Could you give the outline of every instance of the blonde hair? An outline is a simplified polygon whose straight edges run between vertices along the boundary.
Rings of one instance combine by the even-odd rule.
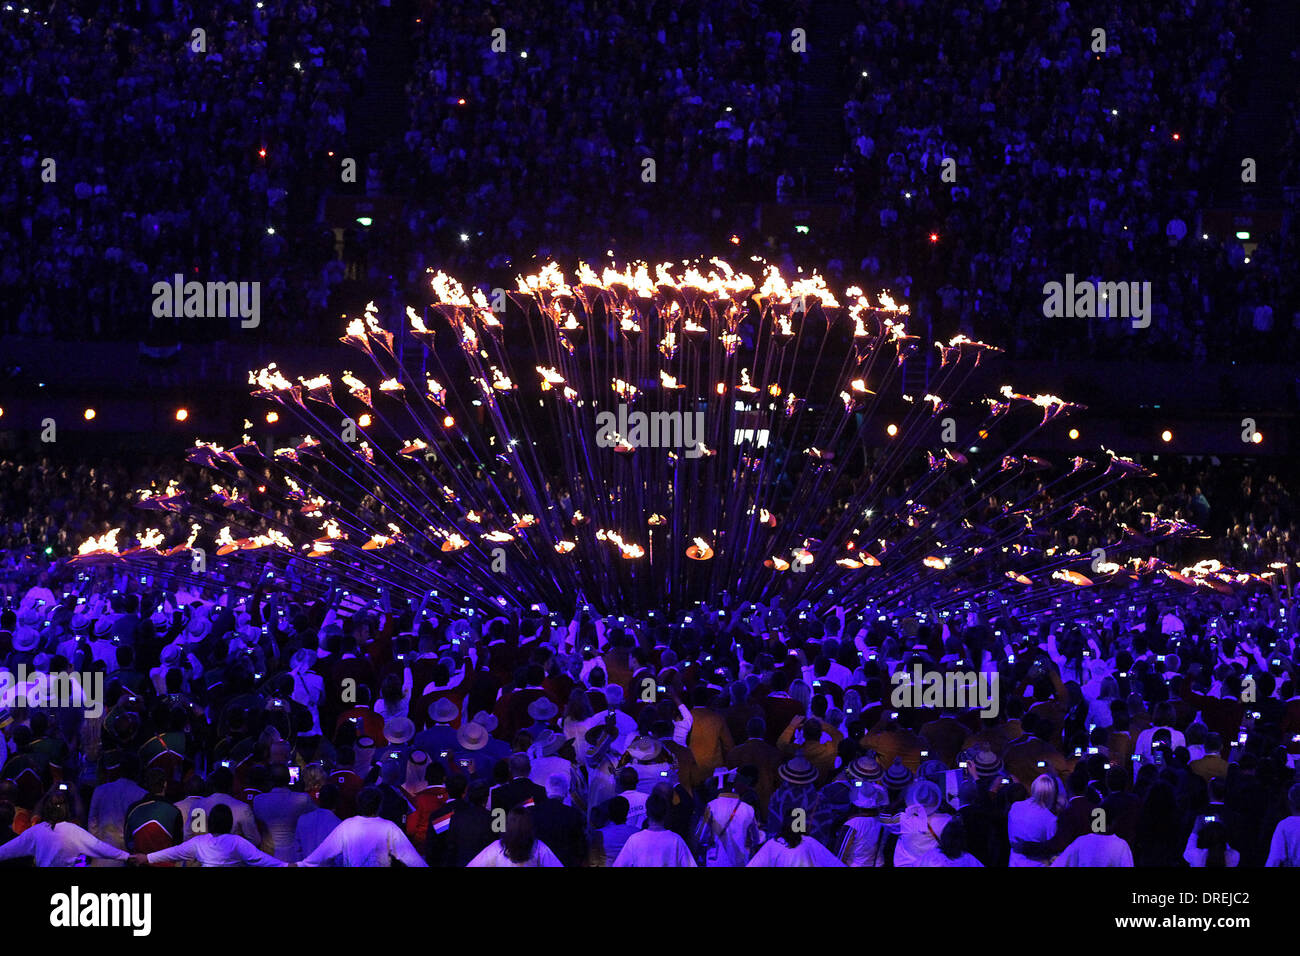
[[[1030,800],[1042,807],[1054,813],[1058,811],[1061,801],[1062,789],[1059,781],[1054,774],[1045,773],[1038,776],[1032,783],[1030,793]]]
[[[802,716],[809,715],[813,693],[811,685],[800,678],[791,682],[788,690],[789,696],[802,706]]]

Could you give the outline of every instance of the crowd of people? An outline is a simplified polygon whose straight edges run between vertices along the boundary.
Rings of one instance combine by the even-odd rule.
[[[159,343],[227,338],[239,321],[200,323],[154,317],[152,285],[178,274],[202,280],[261,282],[261,308],[271,334],[287,341],[308,331],[308,316],[323,316],[331,289],[342,279],[333,235],[320,218],[322,200],[341,178],[331,152],[345,130],[345,108],[365,81],[367,16],[355,5],[304,0],[270,0],[254,5],[224,1],[206,4],[175,3],[167,17],[142,15],[130,4],[71,5],[47,13],[6,3],[0,14],[6,125],[0,140],[0,161],[15,172],[0,189],[0,314],[0,333],[66,339],[123,339]]]
[[[313,602],[273,582],[242,597],[165,588],[115,573],[68,570],[41,579],[0,615],[0,658],[5,664],[0,739],[0,860],[16,864],[348,866],[1283,866],[1300,864],[1300,790],[1293,767],[1300,748],[1299,654],[1289,595],[1184,596],[1094,621],[988,615],[865,614],[836,605],[817,615],[744,604],[725,615],[705,606],[664,623],[580,611],[570,618],[540,609],[483,620],[435,599],[397,609],[384,602],[349,607],[336,590]],[[898,673],[976,673],[994,689],[986,700],[901,696]],[[61,695],[39,675],[68,675]]]
[[[494,10],[463,4],[399,4],[413,53],[389,50],[406,72],[407,118],[387,142],[352,144],[346,119],[365,91],[367,54],[378,10],[304,0],[270,0],[245,15],[240,4],[172,5],[167,17],[141,17],[126,5],[98,4],[94,13],[4,11],[5,94],[15,116],[0,144],[4,160],[23,172],[0,192],[0,293],[5,333],[76,338],[224,338],[235,325],[178,329],[149,315],[152,283],[176,274],[263,281],[267,335],[289,341],[336,319],[346,280],[360,278],[370,295],[421,301],[424,267],[520,270],[532,256],[671,258],[708,252],[761,253],[889,290],[939,335],[961,330],[1028,355],[1119,355],[1205,360],[1226,347],[1239,357],[1266,359],[1298,344],[1300,292],[1287,265],[1297,251],[1290,231],[1246,242],[1196,229],[1230,157],[1233,94],[1262,25],[1245,4],[1150,0],[1105,11],[1020,0],[929,5],[911,0],[860,0],[848,36],[805,40],[821,47],[815,71],[791,32],[812,21],[810,6],[734,0],[714,4],[530,3]],[[801,109],[844,94],[843,127],[819,134],[846,154],[834,176],[842,227],[812,236],[768,235],[755,204],[797,200],[809,190],[790,175],[824,146],[795,120]],[[1113,317],[1064,322],[1043,317],[1043,284],[1065,277],[1152,282],[1153,327],[1139,331]],[[406,197],[401,221],[348,232],[344,264],[322,200],[341,185],[335,152],[359,150],[367,192]],[[206,53],[193,50],[193,28],[206,29]],[[57,182],[43,179],[45,159],[57,161]]]
[[[928,603],[942,582],[906,606],[709,601],[638,617],[625,608],[506,610],[508,599],[455,607],[447,597],[364,599],[299,571],[241,586],[76,556],[81,543],[117,527],[123,546],[154,527],[171,543],[191,534],[186,515],[136,506],[176,461],[139,452],[99,460],[86,452],[0,456],[0,866],[103,866],[1300,866],[1300,652],[1292,571],[1300,560],[1296,476],[1285,461],[1160,456],[1151,474],[1108,485],[1037,531],[1032,549],[1055,555],[1138,544],[1161,521],[1198,527],[1147,549],[1174,568],[1211,558],[1258,576],[1214,589],[1175,574],[1032,611],[997,600],[1003,577],[962,610]],[[426,267],[507,277],[533,257],[593,260],[763,253],[791,274],[814,265],[837,287],[859,282],[910,303],[913,331],[943,341],[960,332],[1027,356],[1273,359],[1300,346],[1300,299],[1292,231],[1246,240],[1202,233],[1198,218],[1236,165],[1233,102],[1263,24],[1242,0],[1146,0],[1094,9],[1030,0],[858,0],[843,36],[795,38],[802,27],[831,22],[808,1],[473,3],[402,0],[370,6],[315,0],[126,3],[104,0],[34,9],[0,3],[0,78],[7,109],[0,159],[17,172],[0,186],[0,335],[73,340],[216,341],[239,327],[155,316],[152,286],[173,276],[260,282],[265,334],[284,343],[335,334],[343,299],[422,302]],[[759,209],[814,198],[805,173],[829,145],[810,141],[809,110],[841,99],[843,125],[821,131],[845,157],[833,176],[839,228],[778,237]],[[1068,275],[1152,285],[1150,329],[1110,316],[1067,322],[1043,316],[1043,286]],[[970,535],[1069,497],[1035,466],[1018,469],[957,517]],[[341,186],[340,150],[363,151],[356,193],[405,197],[401,215],[334,233],[324,208]],[[305,511],[243,474],[238,490],[266,523],[302,531]],[[871,504],[889,520],[925,512],[902,469]],[[827,495],[842,506],[890,459],[871,448]],[[210,473],[190,463],[175,485],[198,501],[212,489]],[[407,97],[384,114],[374,103],[375,74]],[[939,474],[924,493],[952,503],[965,479]],[[365,103],[368,130],[398,127],[365,144],[348,122]],[[792,495],[792,465],[781,468],[776,497]]]
[[[1015,0],[945,5],[862,0],[846,68],[854,90],[844,112],[851,150],[840,170],[840,195],[859,227],[846,237],[840,255],[880,281],[891,282],[945,336],[955,333],[993,335],[1019,354],[1119,356],[1135,354],[1204,361],[1228,347],[1236,358],[1262,358],[1300,344],[1300,290],[1287,266],[1297,251],[1290,235],[1266,239],[1250,252],[1235,236],[1210,236],[1197,229],[1198,216],[1224,187],[1224,168],[1239,176],[1241,157],[1225,154],[1236,106],[1233,100],[1254,36],[1267,28],[1241,3],[1195,3],[1161,0],[1094,7]],[[1063,282],[1067,273],[1097,281],[1151,281],[1152,326],[1140,330],[1113,314],[1074,322],[1043,316],[1044,283]]]
[[[614,244],[622,255],[673,257],[688,249],[721,249],[737,226],[736,209],[769,198],[790,140],[791,116],[803,88],[804,58],[793,53],[783,23],[800,24],[809,5],[733,0],[714,3],[598,3],[570,0],[561,4],[536,2],[511,5],[492,15],[473,4],[428,5],[424,12],[432,26],[423,35],[409,91],[412,111],[403,154],[388,178],[395,191],[443,197],[438,205],[418,211],[417,255],[431,256],[441,235],[465,233],[470,240],[460,257],[473,264],[508,254],[597,257]]]

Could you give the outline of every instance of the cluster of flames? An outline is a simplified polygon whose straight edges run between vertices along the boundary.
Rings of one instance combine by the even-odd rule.
[[[743,344],[748,302],[756,303],[768,328],[759,331],[784,343],[801,333],[800,324],[811,308],[850,319],[855,340],[873,335],[901,348],[916,338],[907,332],[908,308],[882,292],[872,301],[858,286],[837,297],[818,273],[786,279],[777,267],[755,258],[752,275],[716,258],[706,262],[632,263],[621,269],[580,264],[572,277],[553,263],[518,279],[511,298],[534,305],[553,323],[560,345],[571,354],[594,304],[602,299],[608,319],[624,337],[641,336],[653,309],[665,331],[651,351],[671,363],[685,339],[713,334],[728,358]],[[474,538],[490,547],[541,534],[535,514],[513,512],[499,525],[479,508],[442,516],[456,527],[401,528],[396,524],[350,536],[328,512],[327,498],[285,476],[285,497],[319,528],[313,539],[299,546],[277,529],[252,534],[227,525],[214,533],[220,555],[269,549],[315,559],[332,560],[343,547],[372,552],[428,538],[444,556],[470,549]],[[444,432],[455,437],[462,427],[448,408],[448,388],[427,373],[409,382],[390,374],[372,382],[348,369],[335,378],[323,373],[292,380],[273,362],[247,376],[256,396],[305,408],[308,400],[335,408],[335,386],[370,411],[355,418],[359,428],[370,427],[376,401],[427,400]],[[490,408],[519,386],[490,358],[486,346],[504,337],[502,295],[469,289],[445,273],[430,270],[431,308],[449,322],[464,353],[478,364],[469,380]],[[1179,570],[1135,561],[1127,566],[1102,561],[1085,572],[1061,567],[1049,579],[1082,588],[1101,580],[1156,571],[1177,582],[1222,592],[1268,579],[1207,562]],[[869,573],[889,561],[890,542],[829,548],[807,539],[802,545],[768,557],[762,564],[773,572],[801,571],[821,559],[846,572]],[[196,523],[187,542],[164,551],[165,533],[151,528],[123,551],[121,528],[87,539],[77,551],[80,559],[178,554],[193,546],[200,530]],[[717,395],[770,396],[789,419],[805,401],[753,365],[736,368],[734,380],[706,384]],[[681,369],[639,369],[637,382],[606,373],[600,385],[628,404],[641,398],[645,389],[686,390]],[[361,317],[348,322],[342,341],[369,354],[392,349],[393,333],[385,329],[372,302]],[[1044,423],[1081,407],[1050,394],[1028,395],[1006,384],[997,399],[985,399],[995,416],[1021,403],[1041,409]],[[542,394],[570,404],[579,404],[578,378],[558,356],[534,367]],[[855,369],[837,390],[846,412],[856,411],[876,395],[876,376]],[[138,501],[148,509],[180,513],[187,505],[184,492],[174,480],[161,489],[141,489]],[[248,435],[235,449],[197,440],[189,460],[205,465],[242,465],[236,455],[250,447]],[[631,562],[648,556],[632,531],[600,527],[594,538]],[[1001,350],[960,334],[937,347],[943,367],[964,356]],[[713,540],[690,532],[684,555],[692,561],[708,561],[727,548],[715,531]],[[919,572],[948,572],[960,554],[956,548],[917,558]],[[209,502],[233,510],[252,510],[237,488],[213,485]],[[291,462],[319,451],[320,441],[306,434],[296,446],[275,449],[273,457]],[[411,460],[434,456],[430,442],[418,436],[403,440],[397,453]],[[551,535],[530,543],[562,556],[580,547],[575,539]],[[406,309],[410,335],[431,346],[434,334],[417,311]],[[932,469],[966,463],[963,455],[945,449],[940,455],[928,454]],[[936,418],[949,406],[942,396],[929,392],[919,399]],[[652,550],[669,519],[655,512],[647,520]],[[927,516],[924,508],[909,501],[903,523],[917,529]],[[360,440],[349,448],[359,459],[373,465],[378,448]],[[1142,471],[1133,460],[1109,452],[1111,470]],[[804,453],[819,464],[835,460],[831,448],[806,447]],[[1006,457],[1001,468],[1047,465],[1028,456]],[[1009,582],[1023,586],[1036,583],[1030,572],[1006,571]],[[759,524],[775,529],[779,517],[762,507]],[[620,437],[612,451],[628,456],[637,450]],[[449,507],[457,503],[457,494],[444,484],[439,491]],[[577,510],[570,521],[575,528],[592,520]],[[718,454],[700,441],[696,448],[707,456]],[[983,547],[964,550],[965,555],[979,555]]]

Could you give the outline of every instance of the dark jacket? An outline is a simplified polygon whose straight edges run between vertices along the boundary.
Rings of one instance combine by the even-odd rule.
[[[541,840],[559,859],[567,867],[581,866],[586,860],[588,849],[585,814],[557,799],[547,797],[537,801],[533,811],[534,828],[537,839]]]

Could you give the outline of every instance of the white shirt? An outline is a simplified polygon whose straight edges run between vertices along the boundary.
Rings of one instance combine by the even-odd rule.
[[[1300,866],[1300,816],[1294,815],[1280,820],[1273,834],[1266,866],[1270,867],[1289,866]]]
[[[707,810],[712,819],[711,828],[714,835],[714,842],[707,852],[706,866],[744,866],[749,858],[747,840],[755,824],[755,812],[752,806],[733,795],[721,795],[708,803]]]
[[[629,801],[629,810],[626,822],[639,828],[645,823],[645,805],[649,795],[636,790],[622,791],[618,794]]]
[[[697,865],[685,841],[677,834],[669,830],[653,830],[647,829],[634,834],[629,838],[613,863],[613,867],[693,867]]]
[[[752,867],[841,867],[846,865],[822,844],[813,838],[805,835],[801,839],[797,847],[790,847],[778,838],[771,839],[761,847],[747,866]]]
[[[391,865],[391,857],[395,857],[408,867],[426,867],[427,864],[417,852],[401,829],[389,821],[378,817],[358,817],[343,820],[311,855],[299,862],[298,866],[338,865],[354,867],[385,867]]]
[[[535,841],[533,851],[527,861],[520,863],[513,862],[507,856],[500,840],[498,840],[488,846],[472,859],[466,866],[471,867],[562,867],[563,865],[549,848],[540,840]]]
[[[1127,842],[1119,836],[1094,833],[1086,833],[1073,840],[1051,865],[1055,867],[1130,867],[1134,866],[1131,850]]]
[[[884,829],[878,817],[860,815],[849,818],[845,824],[851,832],[852,841],[849,847],[849,858],[845,864],[852,867],[868,867],[885,866],[884,841]]]
[[[907,808],[900,820],[900,836],[895,848],[894,863],[895,867],[910,867],[919,865],[920,859],[931,850],[937,848],[938,842],[937,837],[950,820],[950,816],[940,813],[928,814],[924,808],[918,805],[914,805]]]
[[[1054,837],[1057,825],[1057,818],[1052,812],[1030,799],[1017,801],[1010,809],[1008,819],[1008,834],[1012,847],[1008,866],[1014,867],[1047,866],[1048,859],[1035,860],[1022,855],[1013,848],[1017,840],[1042,843],[1049,841]]]
[[[74,823],[65,821],[54,825],[44,822],[33,825],[17,837],[0,848],[0,861],[33,855],[37,867],[72,867],[81,856],[98,857],[124,861],[128,859],[127,853],[96,838],[86,830]]]
[[[217,835],[209,833],[200,833],[176,846],[147,854],[146,859],[150,864],[185,861],[196,861],[203,867],[221,867],[245,865],[260,866],[285,866],[286,864],[264,853],[249,841],[232,833]]]
[[[832,661],[825,678],[835,684],[842,689],[845,689],[851,685],[853,680],[852,671],[837,661]]]

